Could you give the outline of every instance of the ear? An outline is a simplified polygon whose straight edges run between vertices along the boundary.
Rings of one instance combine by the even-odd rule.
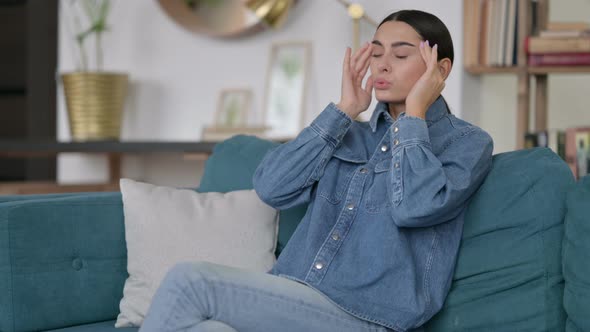
[[[444,58],[438,62],[438,68],[445,81],[448,77],[451,71],[452,67],[452,63],[450,59],[448,58]]]

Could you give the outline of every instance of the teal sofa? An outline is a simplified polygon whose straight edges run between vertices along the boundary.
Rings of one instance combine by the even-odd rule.
[[[590,185],[590,177],[575,182],[566,164],[548,149],[538,148],[494,155],[492,171],[471,201],[467,212],[462,242],[451,290],[443,309],[424,328],[428,331],[590,331]],[[47,331],[79,332],[138,331],[132,328],[116,329],[112,326],[118,314],[124,282],[127,276],[123,210],[120,193],[85,193],[57,195],[0,196],[0,332]],[[198,191],[225,191],[252,188],[252,174],[265,153],[277,144],[249,136],[237,136],[217,145],[208,161]],[[277,256],[306,210],[304,206],[281,212]]]

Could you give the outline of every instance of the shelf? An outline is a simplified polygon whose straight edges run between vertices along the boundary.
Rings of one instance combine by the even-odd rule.
[[[540,74],[559,73],[582,74],[586,73],[590,73],[590,66],[546,66],[532,67],[532,66],[527,69],[530,74]]]
[[[9,95],[7,96],[20,95],[25,95],[28,93],[27,92],[26,88],[22,87],[0,87],[0,96],[4,96]]]
[[[527,69],[524,67],[519,67],[515,66],[509,67],[502,67],[480,66],[472,66],[464,68],[469,73],[474,75],[487,74],[515,74],[520,73],[525,71]]]
[[[84,142],[70,142],[40,141],[20,141],[0,140],[0,156],[15,156],[48,155],[60,153],[101,153],[116,154],[139,153],[165,152],[178,153],[203,153],[210,154],[217,142],[155,142],[133,141],[106,141]]]

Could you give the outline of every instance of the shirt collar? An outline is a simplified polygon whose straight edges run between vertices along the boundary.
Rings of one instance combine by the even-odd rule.
[[[426,121],[428,126],[435,122],[439,120],[448,113],[448,109],[443,97],[439,95],[439,97],[429,108],[426,114]],[[371,117],[370,122],[370,126],[373,132],[376,132],[378,122],[382,114],[386,121],[391,119],[387,103],[379,102],[376,107]],[[405,116],[405,112],[400,114],[400,117]]]

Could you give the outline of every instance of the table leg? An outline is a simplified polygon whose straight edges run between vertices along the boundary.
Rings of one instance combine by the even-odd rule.
[[[109,153],[108,155],[109,169],[109,183],[112,184],[118,184],[121,177],[121,155],[117,153]]]

